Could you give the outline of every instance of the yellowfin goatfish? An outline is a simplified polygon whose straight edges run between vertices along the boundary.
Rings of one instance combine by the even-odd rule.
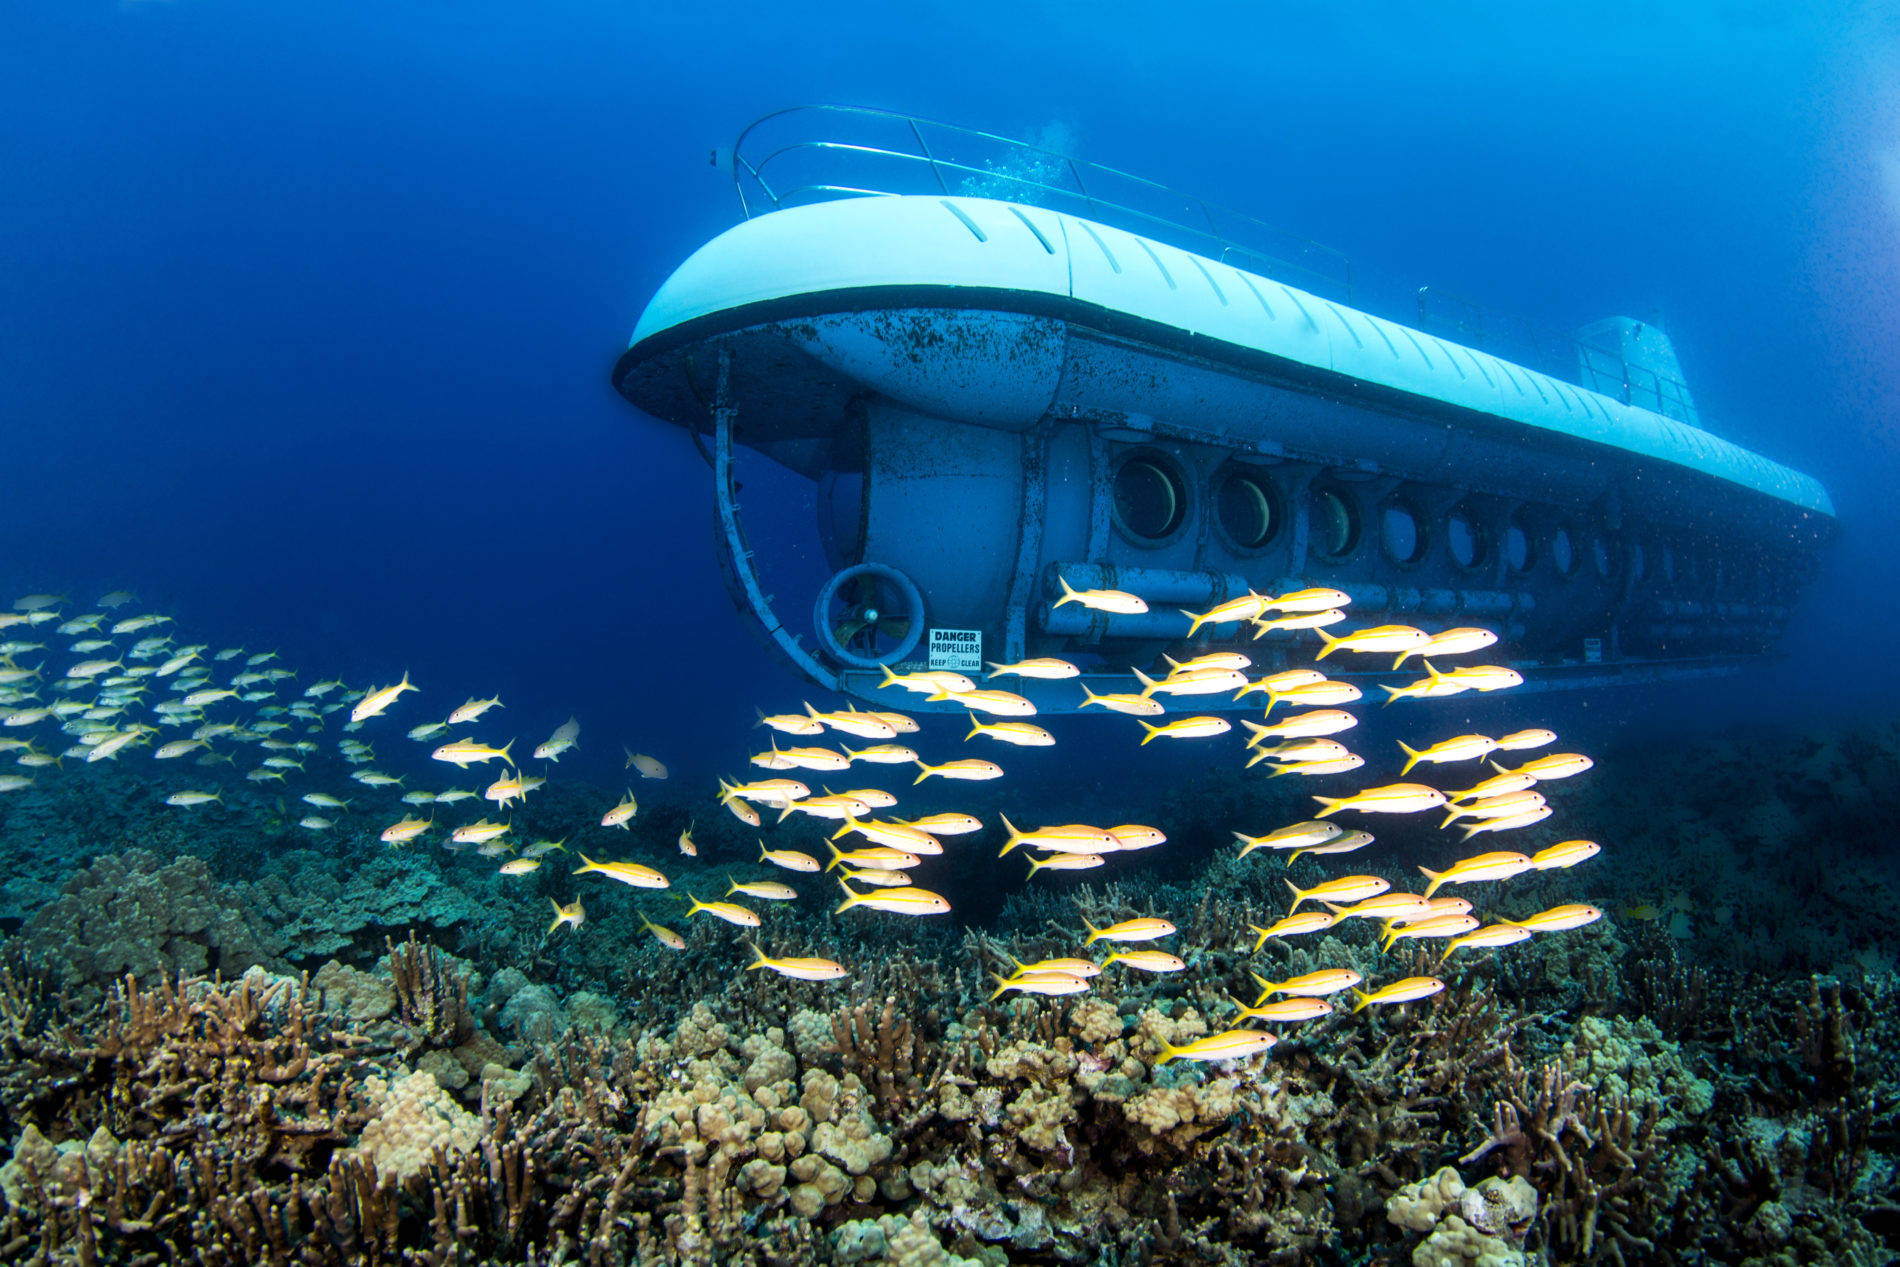
[[[904,850],[886,846],[875,846],[849,851],[840,851],[834,843],[826,842],[832,854],[832,861],[826,865],[825,871],[840,865],[861,866],[882,869],[903,869],[920,865],[920,856]]]
[[[1457,950],[1464,948],[1496,948],[1516,944],[1530,938],[1533,934],[1531,929],[1505,923],[1483,926],[1474,931],[1452,939],[1448,942],[1441,956],[1441,963]]]
[[[402,692],[420,690],[410,682],[406,670],[401,681],[393,686],[371,689],[351,710],[351,722],[359,722],[381,714],[392,705]]]
[[[1354,809],[1369,813],[1414,813],[1442,806],[1447,800],[1445,793],[1421,784],[1401,782],[1372,788],[1342,798],[1314,797],[1324,807],[1318,817],[1323,818],[1344,809]]]
[[[1349,968],[1329,968],[1318,970],[1276,982],[1270,982],[1256,974],[1249,974],[1263,988],[1257,1004],[1277,994],[1283,994],[1307,997],[1322,997],[1334,994],[1359,985],[1363,980],[1361,974]]]
[[[1078,974],[1056,971],[1022,972],[1007,978],[997,973],[990,974],[999,985],[991,996],[992,1001],[1011,990],[1053,996],[1086,992],[1089,988],[1089,982]]]
[[[1239,1011],[1236,1020],[1244,1021],[1254,1019],[1276,1022],[1301,1022],[1329,1015],[1333,1012],[1333,1006],[1322,997],[1293,997],[1250,1007],[1235,999],[1229,999]]]
[[[1482,692],[1486,692],[1514,687],[1523,684],[1522,675],[1515,670],[1500,666],[1475,666],[1453,670],[1449,674],[1431,670],[1431,676],[1439,680]]]
[[[796,900],[797,891],[789,886],[781,883],[769,881],[737,882],[728,875],[729,887],[727,896],[737,893],[765,900],[778,901]]]
[[[1541,728],[1530,728],[1508,734],[1499,739],[1498,747],[1503,750],[1518,750],[1539,748],[1554,743],[1558,737],[1553,731]]]
[[[1500,918],[1501,923],[1510,924],[1536,932],[1550,932],[1571,930],[1599,920],[1602,916],[1601,910],[1584,904],[1567,904],[1549,909],[1521,920],[1516,921]]]
[[[766,715],[760,710],[756,710],[758,714],[758,724],[767,726],[782,733],[798,736],[809,736],[823,733],[825,728],[822,723],[812,717],[799,714]]]
[[[1425,631],[1402,625],[1385,625],[1359,630],[1335,638],[1319,628],[1315,630],[1324,645],[1316,658],[1323,659],[1335,651],[1344,651],[1374,654],[1413,651],[1427,643],[1430,637]]]
[[[1231,690],[1245,691],[1250,685],[1249,680],[1243,672],[1237,669],[1208,667],[1189,670],[1177,670],[1158,681],[1149,677],[1138,669],[1131,671],[1143,687],[1141,695],[1145,697],[1156,695],[1199,695],[1216,694]]]
[[[642,914],[641,922],[644,929],[652,933],[655,939],[673,951],[682,951],[687,947],[683,935],[670,928],[654,924]]]
[[[629,821],[636,815],[638,807],[637,801],[629,789],[624,799],[608,810],[600,820],[600,827],[617,827],[630,832]]]
[[[1365,918],[1383,920],[1395,920],[1420,914],[1430,907],[1430,899],[1420,895],[1388,892],[1358,902],[1350,906],[1343,906],[1329,902],[1324,904],[1341,919],[1354,918]]]
[[[575,718],[571,717],[555,730],[549,739],[534,749],[533,755],[536,759],[556,761],[567,751],[576,747],[580,726]]]
[[[1142,971],[1154,973],[1171,973],[1185,970],[1186,964],[1181,958],[1169,952],[1152,949],[1130,950],[1110,953],[1102,962],[1102,967],[1106,968],[1117,963],[1122,963]]]
[[[1592,768],[1594,763],[1591,758],[1580,754],[1565,753],[1545,756],[1531,760],[1507,772],[1500,767],[1500,773],[1515,775],[1528,774],[1540,782],[1558,780],[1580,774]]]
[[[1335,775],[1358,769],[1364,765],[1364,758],[1350,753],[1342,757],[1311,761],[1302,761],[1277,765],[1271,777],[1275,778],[1289,775],[1312,776]]]
[[[747,945],[753,952],[756,960],[748,966],[748,970],[767,969],[790,978],[809,981],[825,981],[841,979],[849,974],[842,965],[830,960],[819,958],[769,958],[756,945],[748,941]]]
[[[983,723],[972,714],[970,718],[972,727],[965,740],[983,735],[1019,746],[1054,746],[1055,737],[1044,729],[1031,723],[1013,722]]]
[[[1139,745],[1145,745],[1156,737],[1179,739],[1203,738],[1228,733],[1232,725],[1225,719],[1212,716],[1183,717],[1157,726],[1137,721],[1146,732]]]
[[[1512,852],[1492,852],[1463,859],[1444,871],[1438,872],[1422,867],[1417,868],[1430,882],[1424,896],[1429,897],[1442,885],[1480,882],[1507,879],[1531,869],[1533,864],[1528,855]]]
[[[511,823],[493,823],[485,819],[455,828],[451,834],[451,840],[457,844],[481,843],[495,840],[511,830]]]
[[[166,797],[166,804],[181,807],[190,807],[221,800],[220,794],[200,791],[181,791]]]
[[[1372,843],[1375,838],[1371,833],[1360,830],[1351,830],[1321,842],[1296,848],[1287,854],[1286,862],[1289,866],[1302,855],[1333,856],[1356,851]]]
[[[1008,837],[998,855],[1003,857],[1020,845],[1026,844],[1047,851],[1083,854],[1116,850],[1121,847],[1115,837],[1105,829],[1081,824],[1071,824],[1037,829],[1025,832],[1017,828],[1004,816],[999,816]]]
[[[1328,930],[1337,922],[1338,916],[1328,912],[1310,911],[1284,917],[1265,928],[1249,925],[1250,930],[1258,934],[1252,953],[1258,953],[1268,939],[1289,937]]]
[[[1352,601],[1349,595],[1335,588],[1325,587],[1314,587],[1291,592],[1271,598],[1267,605],[1267,610],[1286,612],[1313,612],[1348,606]]]
[[[1080,671],[1073,663],[1057,658],[1041,658],[1021,661],[1009,664],[989,662],[990,671],[987,677],[1009,674],[1030,678],[1049,680],[1059,680],[1078,676]]]
[[[1127,715],[1140,716],[1160,715],[1166,712],[1165,707],[1160,701],[1142,695],[1127,693],[1115,693],[1095,694],[1084,685],[1084,702],[1079,707],[1086,707],[1092,704]]]
[[[1440,827],[1448,827],[1460,818],[1470,817],[1488,819],[1508,817],[1529,811],[1546,804],[1545,798],[1534,790],[1524,789],[1461,804],[1454,803],[1448,807],[1448,815]]]
[[[966,707],[994,715],[1019,717],[1035,715],[1038,711],[1035,705],[1023,696],[1006,691],[991,689],[977,689],[963,692],[937,692],[927,697],[931,702],[954,701]]]
[[[1153,847],[1166,843],[1167,836],[1155,827],[1138,824],[1121,824],[1108,829],[1109,835],[1114,838],[1118,851],[1134,851]]]
[[[873,843],[924,856],[940,855],[943,851],[941,843],[929,833],[900,822],[882,822],[875,820],[860,820],[848,814],[831,838],[835,840],[854,831]]]
[[[1250,591],[1247,594],[1221,602],[1203,612],[1181,610],[1180,614],[1189,618],[1191,625],[1184,637],[1193,638],[1203,624],[1224,624],[1255,620],[1264,614],[1272,600],[1268,597]]]
[[[1387,950],[1399,940],[1451,938],[1478,928],[1481,921],[1467,913],[1445,913],[1422,919],[1398,922],[1385,930],[1382,936],[1380,950]]]
[[[1220,1061],[1245,1059],[1271,1049],[1279,1041],[1274,1034],[1241,1028],[1197,1039],[1184,1045],[1162,1042],[1162,1053],[1153,1063],[1157,1067],[1176,1059],[1199,1061]]]
[[[1100,589],[1074,590],[1063,577],[1057,576],[1063,595],[1052,604],[1052,609],[1074,601],[1089,609],[1109,614],[1138,615],[1149,611],[1146,601],[1134,594],[1114,589]]]
[[[1498,642],[1497,635],[1490,630],[1472,627],[1460,627],[1443,631],[1433,636],[1421,645],[1403,650],[1395,662],[1394,669],[1400,668],[1409,656],[1458,655],[1486,648]]]
[[[431,753],[433,759],[452,763],[464,769],[471,763],[499,759],[508,764],[513,765],[510,753],[513,740],[499,749],[481,743],[471,737],[440,746]]]
[[[853,890],[842,877],[838,883],[847,896],[833,912],[840,913],[855,906],[863,906],[892,913],[917,916],[945,913],[951,909],[948,901],[939,894],[920,888],[907,886],[881,889],[875,892],[864,893]]]
[[[1151,917],[1144,917],[1127,920],[1102,928],[1097,928],[1084,919],[1083,924],[1090,931],[1084,945],[1090,945],[1099,940],[1122,942],[1138,942],[1154,940],[1173,935],[1177,932],[1176,926],[1166,919]]]
[[[1105,865],[1105,860],[1100,854],[1066,853],[1057,853],[1041,858],[1029,858],[1029,874],[1032,879],[1040,869],[1067,870],[1080,870],[1091,869]]]
[[[1276,631],[1313,630],[1347,620],[1346,612],[1335,609],[1328,609],[1316,612],[1300,613],[1268,619],[1257,619],[1251,622],[1254,629],[1253,637],[1256,641],[1267,633]]]
[[[853,761],[863,761],[875,764],[913,764],[919,760],[917,753],[911,748],[896,744],[879,744],[860,749],[844,748],[845,754]]]
[[[983,825],[980,819],[966,813],[946,812],[906,821],[906,825],[925,831],[935,836],[966,834],[982,830]]]
[[[823,726],[864,739],[889,739],[895,737],[896,731],[890,723],[873,714],[861,712],[851,708],[822,713],[806,701],[805,708],[809,717]]]
[[[555,914],[555,918],[548,931],[550,935],[565,925],[577,931],[585,920],[585,913],[579,897],[565,907],[554,899],[549,898]]]
[[[584,865],[571,873],[577,875],[592,873],[602,874],[608,878],[635,887],[661,889],[670,887],[667,878],[656,870],[636,863],[623,862],[598,863],[584,855],[579,855]]]
[[[1345,830],[1337,825],[1316,820],[1292,824],[1261,836],[1252,836],[1236,831],[1232,834],[1243,846],[1237,857],[1243,858],[1256,849],[1264,848],[1274,850],[1300,849],[1323,843],[1343,835]]]
[[[516,858],[504,863],[499,869],[499,874],[507,876],[514,876],[528,874],[540,868],[541,864],[540,859]]]
[[[1290,915],[1306,900],[1315,900],[1323,903],[1335,901],[1346,903],[1356,902],[1384,893],[1390,889],[1390,882],[1376,876],[1360,875],[1335,878],[1303,891],[1289,880],[1285,881],[1295,899],[1289,910]]]
[[[937,765],[931,765],[918,761],[921,771],[913,783],[922,783],[925,779],[934,775],[939,777],[964,780],[988,780],[1002,777],[1004,772],[1001,767],[987,760],[968,758],[954,760]]]
[[[1535,824],[1550,816],[1553,811],[1549,805],[1540,803],[1508,815],[1488,818],[1463,828],[1463,838],[1467,840],[1479,833],[1505,831]]]
[[[432,825],[432,821],[418,818],[407,818],[390,825],[381,832],[380,841],[390,844],[399,844],[412,840],[427,831]]]
[[[949,670],[930,670],[900,675],[893,673],[888,665],[879,665],[885,677],[878,689],[894,685],[919,694],[956,693],[967,692],[977,689],[975,683],[966,676]]]
[[[1531,857],[1532,868],[1541,870],[1567,868],[1595,856],[1602,850],[1599,844],[1587,840],[1572,840],[1558,843],[1538,852]]]
[[[476,719],[491,708],[504,707],[497,696],[491,699],[483,700],[472,697],[462,705],[453,710],[446,720],[447,726],[457,726]]]
[[[822,866],[817,859],[808,854],[794,850],[768,850],[761,841],[761,862],[768,862],[786,869],[801,872],[819,872]]]
[[[1421,750],[1413,748],[1401,741],[1399,745],[1408,758],[1400,772],[1402,777],[1420,762],[1435,763],[1447,763],[1478,759],[1488,755],[1498,747],[1497,741],[1487,736],[1468,734],[1441,741]]]
[[[1395,982],[1370,993],[1353,990],[1357,1000],[1351,1010],[1355,1013],[1371,1005],[1390,1004],[1399,1004],[1425,998],[1443,991],[1445,986],[1443,981],[1429,977],[1411,977]]]

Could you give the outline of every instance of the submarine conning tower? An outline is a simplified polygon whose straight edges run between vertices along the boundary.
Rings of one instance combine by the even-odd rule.
[[[1115,678],[1185,644],[1189,609],[1243,594],[1330,584],[1352,594],[1351,623],[1486,624],[1544,685],[1592,685],[1726,672],[1772,650],[1836,521],[1817,481],[1702,430],[1668,338],[1654,324],[1618,317],[1557,339],[1428,290],[1416,292],[1417,319],[1405,325],[1352,306],[1352,271],[1322,249],[1151,183],[1037,147],[879,111],[820,106],[778,113],[751,126],[729,156],[748,217],[688,257],[649,302],[613,375],[616,389],[649,414],[690,429],[715,467],[722,563],[735,598],[788,660],[819,683],[869,695],[888,664],[975,668],[977,661],[1064,654]],[[820,482],[818,534],[833,574],[812,599],[809,643],[800,610],[788,625],[758,585],[730,471],[735,442]],[[1193,642],[1243,646],[1259,665],[1309,658],[1314,641],[1226,626]],[[1137,591],[1151,611],[1128,618],[1056,603],[1061,583]],[[1081,695],[1068,683],[1038,698],[1039,707],[1074,707]]]

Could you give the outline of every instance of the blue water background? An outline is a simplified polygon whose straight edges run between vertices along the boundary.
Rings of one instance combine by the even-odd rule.
[[[1869,6],[1607,4],[1555,18],[1535,6],[1216,4],[1170,18],[1156,5],[437,4],[26,1],[0,11],[0,591],[138,589],[142,606],[177,613],[185,640],[275,648],[308,673],[386,682],[408,668],[429,691],[416,719],[498,690],[527,745],[575,711],[585,723],[581,771],[616,778],[622,739],[697,777],[734,764],[753,705],[794,706],[803,689],[759,651],[721,589],[712,559],[710,475],[681,432],[641,416],[607,387],[608,370],[643,304],[674,266],[739,215],[729,184],[707,157],[763,112],[811,100],[873,104],[1023,137],[1060,123],[1083,155],[1203,194],[1349,252],[1358,265],[1569,325],[1616,312],[1663,320],[1709,427],[1824,480],[1847,526],[1777,665],[1725,683],[1592,699],[1594,730],[1697,734],[1740,718],[1780,726],[1891,709],[1900,683],[1889,630],[1900,615],[1900,453],[1900,21]],[[774,514],[810,543],[809,493],[796,480],[752,472],[753,527],[792,608],[821,573],[815,549],[769,532]],[[1193,770],[1181,752],[1150,769]]]

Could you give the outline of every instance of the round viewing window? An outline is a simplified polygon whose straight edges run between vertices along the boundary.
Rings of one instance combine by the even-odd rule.
[[[1612,579],[1616,571],[1616,558],[1613,546],[1610,540],[1605,534],[1599,532],[1593,535],[1592,544],[1593,562],[1599,577],[1604,580]]]
[[[1277,489],[1267,477],[1257,473],[1237,470],[1229,473],[1221,480],[1215,495],[1216,522],[1231,543],[1241,550],[1258,550],[1268,545],[1279,532],[1282,516]]]
[[[1309,502],[1312,544],[1315,551],[1327,559],[1338,560],[1350,555],[1359,543],[1360,525],[1356,506],[1348,493],[1336,487],[1320,486],[1312,491]]]
[[[1531,569],[1534,559],[1531,535],[1521,517],[1514,515],[1506,527],[1504,543],[1505,560],[1513,572],[1524,573]]]
[[[1561,575],[1568,576],[1572,574],[1575,564],[1574,547],[1570,531],[1567,527],[1559,526],[1552,534],[1549,545],[1552,563]]]
[[[1382,550],[1390,561],[1403,565],[1417,564],[1425,554],[1425,537],[1419,521],[1411,507],[1401,501],[1392,501],[1385,504],[1380,514],[1380,536]]]
[[[1156,450],[1138,450],[1123,460],[1116,472],[1112,488],[1112,506],[1116,523],[1127,536],[1141,544],[1162,545],[1178,533],[1186,523],[1188,504],[1187,488],[1177,466]]]
[[[1462,568],[1475,569],[1484,563],[1487,555],[1485,538],[1475,518],[1463,508],[1457,508],[1448,515],[1446,523],[1446,544],[1452,560]]]

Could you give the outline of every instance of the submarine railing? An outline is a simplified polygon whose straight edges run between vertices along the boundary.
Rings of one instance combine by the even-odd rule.
[[[1001,197],[1112,224],[1230,264],[1242,259],[1262,274],[1359,307],[1365,275],[1345,253],[1240,212],[1128,172],[1074,157],[1057,149],[892,111],[867,107],[820,104],[791,107],[762,116],[743,129],[731,150],[731,172],[745,218],[819,201],[925,192],[947,196]],[[1413,288],[1410,319],[1418,326],[1593,391],[1680,421],[1697,422],[1685,384],[1630,361],[1620,351],[1432,287]],[[857,160],[900,179],[842,183],[829,175]],[[1131,191],[1173,205],[1172,210],[1148,210],[1106,191],[1122,181]],[[852,129],[886,128],[905,148],[849,138]],[[954,149],[959,144],[995,149],[986,160],[966,161]],[[777,143],[769,135],[782,127],[793,129],[791,137]],[[809,158],[823,171],[805,173],[799,165]],[[1455,305],[1462,316],[1448,316],[1442,308]],[[1507,326],[1523,337],[1507,338]]]

